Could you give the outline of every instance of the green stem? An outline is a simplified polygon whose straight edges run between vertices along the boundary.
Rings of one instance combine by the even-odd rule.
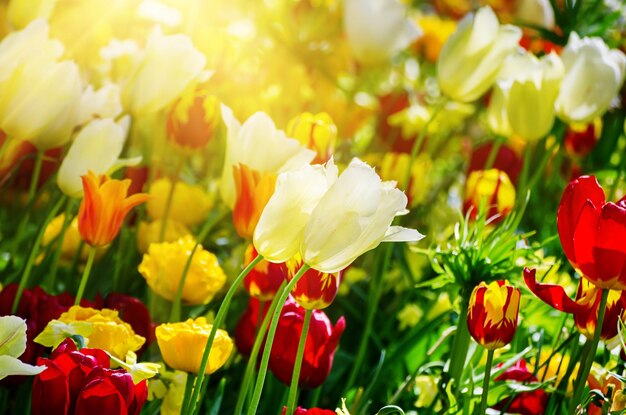
[[[587,358],[581,364],[576,382],[575,390],[572,399],[570,409],[570,414],[573,415],[576,413],[576,409],[578,405],[582,400],[582,396],[591,367],[595,359],[595,354],[599,342],[605,315],[607,301],[609,293],[609,289],[603,289],[601,300],[598,311],[598,315],[595,332]]]
[[[56,204],[50,211],[45,219],[43,224],[40,227],[37,235],[32,247],[23,273],[22,274],[16,295],[12,307],[12,314],[16,313],[22,294],[28,282],[36,257],[38,253],[43,235],[49,223],[57,213],[65,200],[65,196],[61,196]]]
[[[470,341],[470,336],[466,321],[468,309],[469,299],[468,290],[461,290],[461,307],[457,323],[457,328],[450,351],[450,362],[448,370],[448,374],[454,383],[453,390],[459,391],[461,382]]]
[[[193,389],[194,382],[196,378],[195,374],[189,373],[187,375],[186,385],[184,394],[183,405],[181,408],[181,414],[187,414],[189,410],[189,406],[191,394]]]
[[[54,292],[56,283],[56,278],[58,271],[61,254],[63,250],[63,244],[67,230],[69,226],[73,219],[72,213],[73,205],[71,199],[66,205],[64,215],[64,219],[62,227],[57,238],[57,244],[52,261],[51,268],[48,281],[48,285],[50,292]]]
[[[272,301],[269,308],[258,329],[252,349],[248,361],[244,375],[242,386],[240,390],[234,413],[236,415],[240,415],[243,409],[244,403],[249,391],[250,382],[253,374],[259,352],[272,316],[278,304],[278,295],[276,295]],[[281,292],[286,284],[284,280],[277,292]]]
[[[447,100],[444,98],[437,103],[432,112],[428,120],[424,125],[418,137],[414,143],[411,149],[410,158],[406,173],[404,179],[403,183],[403,187],[407,192],[409,191],[408,186],[409,185],[412,171],[412,167],[416,158],[417,154],[419,150],[422,146],[426,136],[428,128],[433,121],[436,117],[439,112],[446,106]]]
[[[31,210],[40,176],[43,162],[43,151],[38,151],[35,160],[34,169],[31,177],[24,214],[19,222],[15,237],[12,244],[11,257],[14,256],[22,239],[23,234],[30,217]]]
[[[270,327],[266,341],[263,354],[250,407],[249,406],[248,415],[256,415],[264,384],[270,357],[272,347],[282,309],[285,302],[289,294],[293,288],[310,267],[305,263],[281,293],[280,292],[278,303],[279,304],[273,314]]]
[[[488,394],[489,388],[490,379],[494,353],[494,350],[488,350],[487,360],[485,369],[482,392],[482,397],[480,406],[479,415],[485,415],[486,411]]]
[[[167,227],[167,223],[173,200],[176,185],[178,181],[183,162],[184,160],[182,156],[179,156],[177,162],[173,178],[172,178],[166,202],[161,220],[161,224],[158,241],[163,243]]]
[[[227,312],[231,301],[236,291],[241,284],[243,280],[248,274],[263,258],[261,255],[259,255],[246,266],[233,282],[233,283],[227,292],[217,314],[205,347],[196,381],[191,399],[191,403],[189,405],[190,413],[193,413],[201,391],[205,375],[205,371],[208,361],[209,355],[216,333],[224,318]]]
[[[191,265],[194,254],[208,233],[223,215],[217,212],[217,214],[210,216],[205,223],[197,239],[197,241],[190,253],[186,262],[178,285],[176,294],[170,311],[169,322],[173,322],[180,321],[181,311],[181,305],[182,295],[187,275]]]
[[[497,137],[492,144],[492,147],[490,151],[484,167],[483,170],[487,170],[491,169],[502,145],[502,139],[499,137]]]
[[[80,283],[77,294],[75,300],[74,305],[80,305],[86,285],[89,276],[92,268],[96,252],[97,252],[97,248],[93,246],[89,246],[89,252],[88,257],[83,274],[82,275]]]
[[[287,410],[286,415],[292,415],[295,408],[300,374],[306,342],[308,334],[310,322],[313,311],[312,309],[306,309],[301,333],[296,355],[289,392],[287,403]]]

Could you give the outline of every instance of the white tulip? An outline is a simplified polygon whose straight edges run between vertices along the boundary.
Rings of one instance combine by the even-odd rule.
[[[222,198],[228,207],[232,208],[235,203],[235,186],[233,176],[233,166],[244,164],[251,169],[263,172],[278,173],[295,169],[310,163],[316,155],[315,151],[306,148],[296,139],[288,138],[282,130],[278,130],[269,116],[262,112],[254,113],[242,126],[232,113],[231,109],[222,105],[222,116],[227,128],[227,141],[225,158],[220,189]]]
[[[566,71],[556,103],[557,115],[565,121],[570,122],[588,123],[605,112],[619,91],[623,83],[626,70],[626,55],[621,51],[614,49],[609,49],[601,38],[581,38],[573,31],[561,56]]]
[[[553,29],[555,24],[554,12],[549,0],[521,0],[516,11],[516,17],[523,22],[532,24],[549,29]]]
[[[120,89],[118,85],[111,83],[107,83],[96,91],[92,85],[88,85],[81,97],[80,102],[77,124],[82,125],[94,118],[110,118],[114,119],[121,114],[123,110],[120,99]]]
[[[443,47],[439,57],[437,68],[439,84],[442,92],[452,99],[462,102],[470,102],[479,98],[494,84],[500,68],[506,57],[516,51],[522,34],[519,28],[509,25],[500,25],[494,11],[489,7],[483,7],[476,12],[466,15],[459,24],[456,31],[448,40]]]
[[[364,64],[374,64],[383,63],[391,58],[398,52],[410,45],[421,33],[415,23],[406,17],[406,8],[396,0],[346,0],[344,15],[344,25],[348,41],[357,59]]]

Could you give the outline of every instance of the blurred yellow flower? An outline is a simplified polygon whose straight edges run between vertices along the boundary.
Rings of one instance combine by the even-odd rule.
[[[530,372],[537,373],[537,377],[541,383],[542,382],[554,378],[556,387],[562,382],[568,368],[571,359],[567,356],[542,350],[540,354],[540,366],[536,371],[533,364],[528,365]],[[568,385],[567,386],[567,395],[571,395],[573,392],[573,388],[574,376],[570,376]],[[576,363],[572,373],[578,373],[578,369],[579,363]]]
[[[62,241],[60,259],[62,263],[70,263],[73,259],[77,252],[82,240],[78,230],[78,222],[76,216],[67,227]],[[53,219],[47,226],[42,237],[42,246],[47,246],[58,238],[62,230],[66,216],[62,214]],[[84,243],[80,253],[81,260],[86,261],[89,251],[89,247]],[[102,247],[97,249],[96,254],[96,259],[100,258],[103,254],[107,251],[108,247]]]
[[[309,112],[304,112],[290,120],[287,126],[286,133],[288,137],[295,138],[310,149],[315,150],[317,154],[312,163],[318,164],[327,162],[335,151],[337,136],[337,128],[330,115],[324,112],[315,115]]]
[[[430,189],[430,174],[432,166],[432,161],[427,154],[421,154],[415,159],[411,168],[408,190],[404,188],[405,177],[410,161],[410,155],[406,153],[385,153],[379,165],[381,179],[385,181],[396,181],[400,189],[404,190],[408,200],[408,208],[412,208],[423,202]]]
[[[167,365],[171,368],[197,374],[199,370],[203,352],[213,325],[208,324],[204,317],[200,317],[194,320],[190,319],[184,322],[176,323],[167,323],[157,326],[156,331],[157,342],[163,358]],[[205,374],[211,374],[223,366],[231,354],[233,347],[233,342],[226,331],[219,329],[216,334],[209,356]]]
[[[204,221],[209,211],[213,205],[213,201],[205,189],[198,185],[190,185],[180,181],[175,183],[174,192],[167,220],[172,220],[188,226],[192,226]],[[167,201],[171,186],[171,181],[167,178],[162,178],[153,182],[148,193],[153,197],[147,202],[147,210],[149,215],[153,220],[162,219],[164,214]]]
[[[497,215],[506,216],[512,209],[515,203],[516,197],[516,191],[514,186],[505,172],[495,169],[475,171],[471,172],[465,183],[464,198],[464,211],[473,210],[469,213],[472,217],[476,217],[481,203],[485,204],[488,219]]]
[[[415,303],[406,304],[398,313],[397,318],[400,323],[399,329],[402,331],[403,330],[414,327],[419,323],[422,318],[424,314],[423,310]]]
[[[151,289],[159,295],[171,301],[174,300],[185,265],[196,242],[192,236],[188,235],[171,243],[165,242],[151,244],[138,269]],[[181,299],[186,303],[195,305],[208,303],[226,282],[226,277],[215,255],[205,250],[200,245],[195,252],[186,277]]]
[[[415,407],[420,408],[429,407],[437,397],[437,380],[433,376],[421,375],[414,378],[414,387],[417,394],[418,398],[415,403]]]
[[[77,306],[72,306],[68,311],[61,314],[58,320],[65,323],[78,322],[84,321],[92,324],[92,333],[87,337],[88,343],[90,348],[94,348],[103,349],[119,359],[124,359],[129,351],[135,352],[140,349],[145,342],[145,338],[136,334],[130,325],[121,320],[118,315],[118,311],[104,308],[99,310],[93,308]]]
[[[417,40],[416,45],[417,50],[429,61],[433,63],[437,61],[443,45],[456,29],[456,21],[435,15],[423,15],[417,21],[419,26],[423,31],[423,35]]]
[[[167,135],[169,140],[181,149],[191,151],[204,148],[209,142],[218,132],[222,123],[221,110],[221,104],[218,98],[208,93],[205,89],[194,87],[186,90],[168,113],[167,124]]]
[[[173,220],[167,220],[163,241],[159,241],[162,224],[162,220],[155,220],[150,222],[145,222],[143,221],[139,223],[137,233],[137,245],[140,252],[144,253],[148,252],[150,244],[161,242],[173,242],[186,235],[191,234],[190,230],[183,224]]]

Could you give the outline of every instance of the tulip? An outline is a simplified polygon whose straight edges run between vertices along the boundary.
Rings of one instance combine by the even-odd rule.
[[[273,121],[264,113],[260,112],[254,113],[242,126],[228,107],[222,106],[222,116],[227,128],[227,140],[225,157],[220,190],[224,201],[232,210],[236,201],[236,196],[233,166],[245,165],[250,169],[256,171],[260,174],[273,173],[277,174],[281,172],[295,169],[307,164],[315,157],[315,152],[306,148],[296,140],[287,137],[283,131],[277,130]]]
[[[443,46],[456,29],[456,21],[442,17],[437,14],[419,16],[418,23],[424,33],[417,41],[414,48],[429,62],[434,63],[437,61]]]
[[[245,165],[240,164],[237,166],[233,166],[233,175],[235,183],[236,195],[236,201],[233,210],[233,222],[236,230],[241,237],[247,239],[251,239],[262,212],[274,191],[277,175],[270,173],[262,173],[252,170]]]
[[[316,151],[316,157],[312,162],[317,164],[327,162],[332,156],[335,150],[337,137],[337,128],[332,119],[327,113],[311,114],[313,113],[305,112],[289,121],[286,131],[287,136],[297,139],[308,148]]]
[[[171,301],[175,299],[184,269],[196,242],[192,236],[188,235],[171,243],[165,242],[151,244],[138,269],[141,275],[145,278],[148,285],[155,293]],[[188,304],[196,305],[207,304],[224,285],[226,281],[226,277],[215,255],[199,246],[194,253],[191,263],[186,275],[181,298]]]
[[[563,64],[557,55],[552,53],[537,60],[531,53],[526,53],[509,57],[502,67],[500,76],[489,107],[489,124],[494,131],[503,136],[510,136],[513,132],[527,140],[537,140],[548,134],[552,127],[555,117],[554,104],[557,96],[560,81],[563,76]]]
[[[357,60],[366,65],[375,65],[389,60],[396,54],[407,47],[420,35],[420,31],[413,21],[407,18],[405,7],[398,0],[385,0],[381,1],[367,0],[347,0],[345,4],[344,17],[344,26],[349,44]]]
[[[120,87],[116,84],[110,83],[106,83],[100,88],[95,91],[92,85],[88,85],[81,96],[77,124],[81,125],[85,124],[94,119],[117,119],[123,111],[120,95]]]
[[[517,328],[520,293],[519,289],[513,287],[506,281],[501,280],[487,284],[482,282],[474,288],[469,301],[467,323],[469,331],[475,341],[490,350],[502,347],[511,342]]]
[[[382,242],[418,241],[424,237],[418,231],[397,226],[390,226],[395,216],[404,212],[407,204],[407,198],[402,191],[395,188],[395,182],[382,182],[372,167],[355,158],[337,180],[329,187],[312,211],[305,227],[302,242],[301,255],[305,263],[314,269],[328,273],[337,272],[345,268],[363,253],[375,248]]]
[[[190,319],[184,322],[162,324],[157,327],[155,332],[160,351],[165,362],[170,368],[198,374],[203,352],[213,325],[208,324],[204,317],[200,317],[194,320]],[[210,351],[207,365],[204,374],[211,374],[224,365],[231,354],[233,346],[233,342],[225,330],[218,329]]]
[[[151,114],[159,111],[174,101],[188,87],[201,76],[206,62],[204,55],[193,46],[190,38],[183,34],[165,35],[157,28],[151,34],[142,55],[124,89],[122,95],[125,108],[135,115]]]
[[[561,285],[537,283],[535,275],[537,270],[525,268],[524,273],[525,282],[531,291],[544,302],[557,310],[574,315],[574,321],[579,331],[588,339],[592,340],[597,326],[598,313],[601,300],[601,291],[591,284],[584,278],[580,279],[575,300],[570,299]],[[609,292],[600,338],[604,340],[610,340],[618,334],[618,321],[626,307],[626,292],[613,290]]]
[[[265,260],[261,260],[250,272],[243,280],[244,285],[250,296],[261,301],[268,301],[273,299],[282,283],[287,277],[286,269],[282,265],[269,262]],[[258,255],[253,244],[249,244],[244,255],[244,266],[249,265]]]
[[[572,32],[566,46],[561,55],[565,69],[565,73],[556,102],[556,112],[560,118],[569,123],[573,122],[588,123],[605,112],[617,94],[623,84],[626,71],[626,55],[619,50],[609,49],[601,38],[580,38],[576,32]]]
[[[131,375],[124,370],[110,370],[110,360],[107,354],[101,350],[93,348],[84,348],[78,351],[72,341],[68,339],[53,352],[50,358],[38,358],[38,364],[46,365],[47,369],[37,376],[34,381],[32,391],[32,415],[84,415],[99,413],[138,415],[147,398],[147,387],[145,379],[135,385]]]
[[[525,415],[534,415],[543,413],[547,404],[548,394],[542,388],[516,394],[512,399],[507,397],[496,404],[493,408],[503,411],[506,407],[506,413]],[[527,367],[525,359],[521,359],[512,366],[505,370],[502,374],[495,378],[495,382],[512,381],[532,385],[538,383],[537,377]]]
[[[135,333],[145,339],[145,344],[136,352],[139,354],[145,350],[155,339],[154,332],[154,327],[147,307],[139,299],[125,294],[117,293],[111,293],[106,296],[103,303],[104,307],[117,311],[121,320],[130,325]]]
[[[192,226],[203,222],[213,205],[213,200],[202,186],[196,185],[192,185],[179,181],[175,185],[168,216],[167,221],[174,221],[182,224],[186,226]],[[155,181],[150,185],[149,192],[151,197],[147,204],[147,211],[149,216],[154,220],[163,220],[165,215],[166,206],[172,183],[169,178],[162,178]]]
[[[298,406],[293,413],[293,415],[336,415],[336,412],[331,410],[324,409],[318,408],[312,408],[306,409]],[[283,407],[283,411],[282,411],[281,415],[286,415],[287,407]]]
[[[482,203],[488,211],[486,217],[495,219],[505,217],[514,207],[516,196],[515,188],[505,172],[494,169],[482,170],[472,171],[465,182],[463,211],[469,212],[471,218],[476,218]]]
[[[155,220],[148,223],[143,221],[139,223],[137,231],[137,245],[140,252],[144,254],[148,252],[149,248],[152,243],[167,242],[174,242],[179,239],[191,234],[191,231],[183,224],[169,219],[166,223],[165,232],[163,236],[163,240],[160,240],[160,233],[163,225],[161,220]]]
[[[522,160],[513,146],[504,144],[500,146],[494,159],[491,167],[506,173],[510,180],[513,184],[517,183],[518,178],[522,168]],[[487,143],[487,144],[474,148],[471,155],[468,168],[468,175],[474,171],[484,170],[487,164],[490,155],[493,150],[493,143]]]
[[[336,297],[342,277],[342,271],[331,273],[326,273],[312,269],[308,269],[295,285],[290,294],[301,307],[311,310],[320,310],[329,306]],[[284,263],[287,270],[288,279],[292,279],[303,265],[301,257],[298,255]]]
[[[402,188],[406,195],[408,200],[407,204],[409,208],[415,207],[424,201],[430,189],[432,161],[427,154],[421,154],[412,162],[409,182],[406,189]],[[395,181],[399,183],[404,183],[407,170],[411,161],[410,155],[406,153],[400,153],[386,152],[379,164],[380,168],[380,176],[383,181]]]
[[[46,369],[42,366],[32,366],[17,359],[26,351],[27,345],[27,328],[26,321],[19,317],[13,315],[0,317],[0,380],[12,375],[37,375]]]
[[[591,123],[587,125],[570,125],[566,131],[564,139],[564,147],[568,155],[574,158],[582,158],[589,154],[594,148],[600,136],[601,126],[600,118],[597,122]]]
[[[514,52],[521,37],[521,32],[519,28],[509,25],[500,26],[497,18],[491,7],[483,7],[476,12],[466,15],[459,23],[456,31],[448,40],[440,53],[437,67],[439,84],[442,92],[452,99],[462,102],[470,102],[479,98],[492,86],[495,81],[501,66],[507,56]]]
[[[582,176],[570,183],[564,192],[560,203],[557,215],[557,226],[561,244],[566,256],[572,265],[577,271],[598,288],[606,288],[614,290],[626,290],[626,246],[623,242],[626,237],[626,196],[616,203],[606,201],[603,189],[594,176]]]
[[[60,189],[68,196],[78,198],[82,197],[83,193],[81,178],[90,170],[96,174],[106,174],[120,164],[119,157],[123,149],[129,125],[130,119],[126,116],[118,123],[111,119],[94,120],[84,127],[76,137],[62,163],[57,176],[57,183]]]
[[[555,22],[554,11],[549,0],[521,0],[518,4],[516,12],[516,17],[523,22],[527,24],[531,24],[551,30],[554,28]]]
[[[62,237],[63,241],[58,241],[62,231],[65,221],[65,215],[61,214],[52,220],[47,226],[44,232],[41,243],[42,248],[47,247],[52,243],[61,243],[60,250],[60,263],[71,264],[78,252],[80,260],[84,261],[88,259],[89,250],[89,246],[83,246],[79,253],[78,250],[81,245],[82,239],[78,229],[78,221],[76,217],[67,225]],[[107,251],[107,247],[102,247],[97,250],[95,258],[98,259]]]
[[[175,104],[169,112],[167,122],[167,136],[170,141],[185,150],[192,150],[204,148],[208,143],[217,133],[221,124],[221,116],[220,101],[214,96],[209,94],[204,90],[195,88],[187,90]]]
[[[117,236],[126,216],[132,208],[148,200],[149,196],[145,194],[136,194],[126,198],[127,192],[130,185],[130,180],[118,180],[110,179],[105,176],[98,176],[90,171],[82,179],[85,196],[80,206],[78,216],[78,229],[84,241],[92,247],[101,247],[109,244]]]

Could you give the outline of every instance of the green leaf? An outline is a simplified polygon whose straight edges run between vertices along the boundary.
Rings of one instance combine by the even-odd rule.
[[[16,358],[22,355],[26,349],[26,329],[27,329],[25,320],[16,316],[5,316],[0,318],[0,356],[10,356]]]
[[[394,405],[389,405],[382,408],[378,411],[376,415],[380,415],[395,414],[405,415],[404,411],[399,407]]]

